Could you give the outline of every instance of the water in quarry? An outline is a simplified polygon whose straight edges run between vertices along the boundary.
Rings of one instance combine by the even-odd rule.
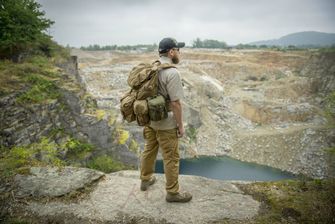
[[[234,180],[257,181],[269,181],[285,179],[293,179],[297,177],[289,172],[285,172],[278,169],[267,166],[255,164],[256,163],[243,162],[226,156],[214,157],[204,156],[194,159],[180,159],[180,174],[189,175],[194,175],[201,176],[214,179],[227,180]],[[163,160],[157,160],[156,165],[156,173],[164,173],[163,164]]]

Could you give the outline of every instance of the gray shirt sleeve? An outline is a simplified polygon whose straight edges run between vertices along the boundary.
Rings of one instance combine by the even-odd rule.
[[[167,90],[170,100],[173,101],[182,100],[184,96],[182,83],[180,75],[177,69],[171,69],[169,72],[168,78],[167,81]]]

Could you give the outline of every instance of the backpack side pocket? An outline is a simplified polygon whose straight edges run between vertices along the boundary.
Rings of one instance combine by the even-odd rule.
[[[146,100],[135,100],[134,105],[134,114],[135,112],[137,122],[139,126],[144,126],[150,123],[150,121],[148,109],[148,105]]]
[[[135,114],[133,109],[133,105],[136,98],[136,94],[134,91],[130,91],[127,93],[121,98],[120,103],[121,103],[120,108],[124,120],[126,120],[127,122],[131,122],[135,120],[136,119]]]
[[[167,118],[168,116],[168,112],[166,106],[166,102],[164,97],[160,95],[156,95],[158,96],[151,97],[147,99],[148,103],[148,107],[150,120],[155,121],[159,121]]]

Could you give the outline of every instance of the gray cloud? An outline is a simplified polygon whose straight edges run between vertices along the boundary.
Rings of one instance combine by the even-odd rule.
[[[46,12],[47,17],[55,21],[55,25],[50,30],[50,34],[54,36],[55,40],[64,45],[79,46],[97,43],[102,45],[107,44],[122,44],[156,43],[165,36],[172,36],[189,44],[197,37],[204,39],[216,39],[225,41],[229,44],[245,43],[265,39],[273,39],[294,32],[310,30],[328,32],[335,32],[334,20],[335,0],[284,0],[280,1],[254,0],[245,1],[239,0],[208,0],[204,1],[176,0],[165,1],[159,0],[146,0],[142,1],[132,0],[70,0],[37,0]]]

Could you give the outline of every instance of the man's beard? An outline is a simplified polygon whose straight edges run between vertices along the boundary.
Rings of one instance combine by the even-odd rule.
[[[180,61],[178,56],[174,56],[172,59],[172,63],[174,64],[178,64],[179,62]]]

